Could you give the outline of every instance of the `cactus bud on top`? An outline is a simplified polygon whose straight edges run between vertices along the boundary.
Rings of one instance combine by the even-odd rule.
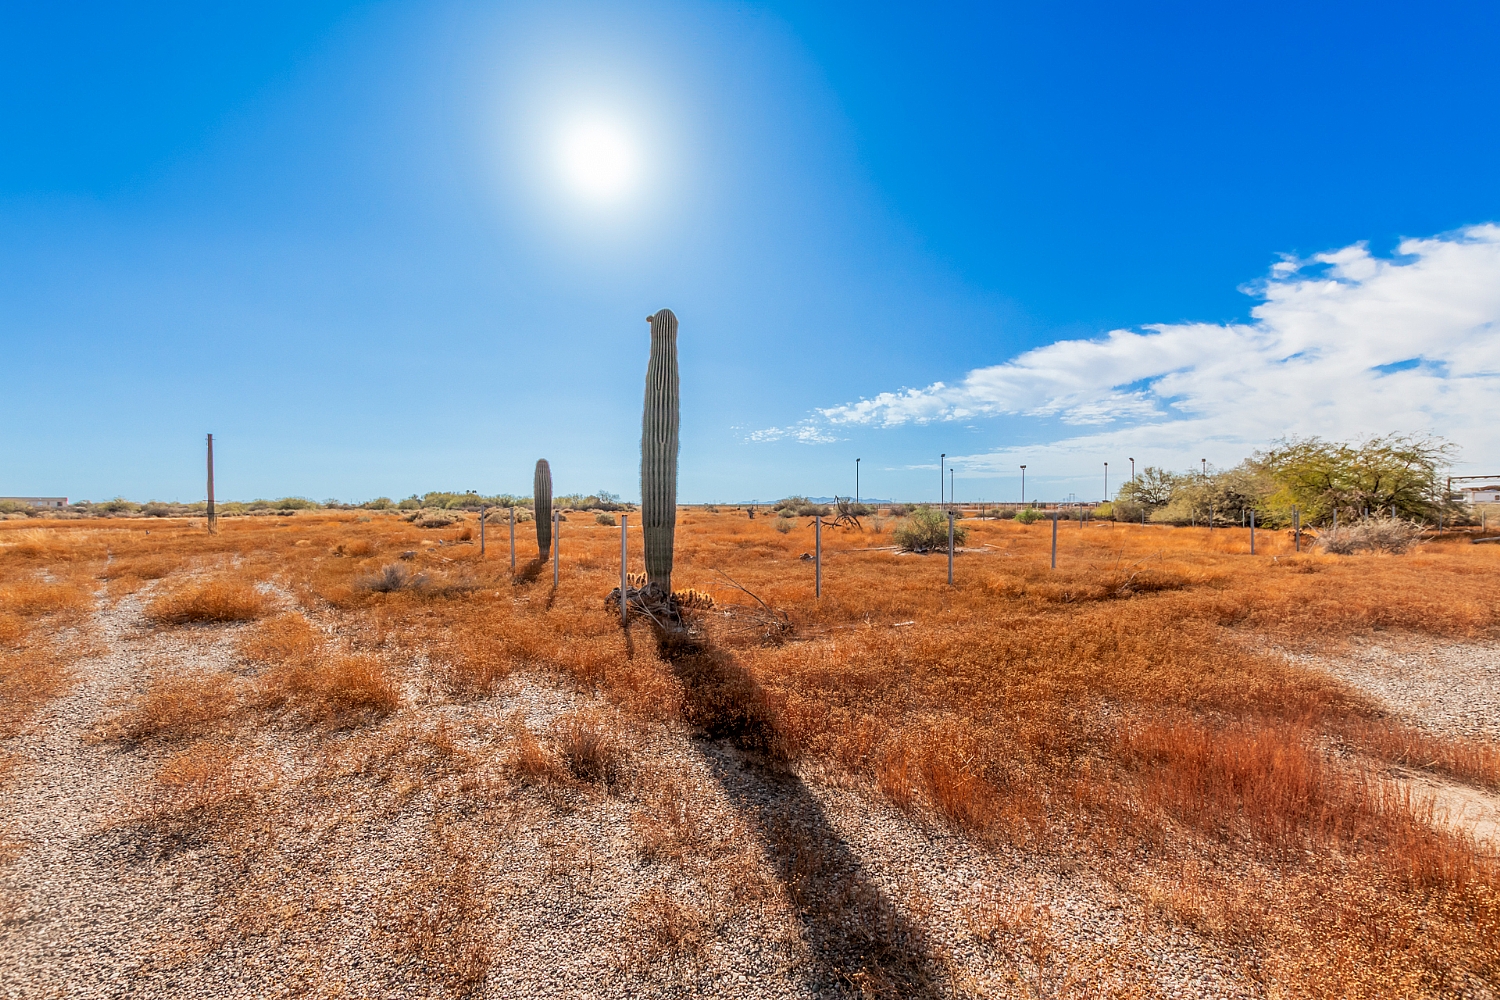
[[[552,542],[552,526],[551,522],[552,500],[552,484],[549,463],[544,459],[539,459],[536,464],[534,476],[533,510],[536,527],[539,552],[538,559],[544,559],[550,551]]]
[[[647,580],[670,596],[675,525],[679,419],[679,381],[676,344],[678,321],[670,309],[663,309],[648,318],[651,328],[651,349],[646,378],[641,449],[641,494]]]

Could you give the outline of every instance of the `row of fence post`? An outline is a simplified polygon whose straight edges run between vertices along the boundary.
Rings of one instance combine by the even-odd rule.
[[[620,609],[622,624],[628,622],[627,592],[628,588],[628,515],[622,514],[620,524]],[[552,531],[553,587],[557,589],[560,573],[560,513],[554,509]],[[955,512],[949,509],[947,539],[947,581],[950,586],[954,584]],[[821,515],[815,515],[815,552],[814,557],[815,581],[815,599],[821,599]],[[1051,517],[1051,532],[1050,568],[1057,569],[1059,517]],[[515,536],[515,507],[509,509],[509,541],[511,570],[514,574],[516,563]],[[1248,514],[1250,555],[1256,553],[1255,511],[1242,512],[1242,524]],[[1293,508],[1294,549],[1301,552],[1300,509]],[[487,508],[482,508],[480,522],[480,555],[485,554]],[[1337,531],[1337,510],[1333,514],[1333,531]],[[1213,529],[1213,513],[1211,508],[1209,528]],[[1146,521],[1143,513],[1142,524]]]

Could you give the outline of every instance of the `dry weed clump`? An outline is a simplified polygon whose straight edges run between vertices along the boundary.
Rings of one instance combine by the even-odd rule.
[[[1355,524],[1320,533],[1316,540],[1317,547],[1322,551],[1338,555],[1348,555],[1363,551],[1402,554],[1421,542],[1424,528],[1413,522],[1390,518],[1373,518]]]
[[[169,592],[153,600],[146,608],[146,616],[155,623],[172,625],[247,622],[262,617],[271,607],[271,600],[252,585],[234,579],[217,579],[199,583],[189,584]]]
[[[553,727],[553,738],[559,758],[570,774],[579,781],[605,787],[613,787],[625,779],[629,765],[629,755],[615,722],[599,711],[578,709],[559,718]]]
[[[148,785],[128,806],[124,823],[138,827],[166,845],[180,846],[211,837],[232,848],[234,841],[255,836],[256,804],[277,788],[279,781],[274,763],[222,742],[206,739],[171,757],[158,769]]]
[[[409,865],[398,898],[375,938],[398,959],[417,962],[428,977],[466,995],[485,980],[494,959],[495,938],[489,924],[492,905],[485,896],[486,874],[483,865],[486,843],[476,832],[437,818],[430,825],[423,840],[421,855]]]
[[[126,709],[104,722],[96,731],[97,737],[130,742],[195,739],[220,729],[240,712],[241,702],[231,678],[222,674],[164,675],[152,679],[145,693]]]

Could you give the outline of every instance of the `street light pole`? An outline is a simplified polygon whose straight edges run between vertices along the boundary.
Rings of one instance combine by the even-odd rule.
[[[1108,462],[1104,462],[1104,500],[1107,502],[1109,498],[1108,485]]]
[[[1206,480],[1206,458],[1200,460],[1202,464],[1202,475]]]
[[[1020,465],[1021,475],[1021,503],[1024,507],[1025,501],[1025,471],[1028,466],[1024,465]]]
[[[956,496],[953,485],[954,470],[950,469],[949,472],[949,495],[948,493],[950,507],[956,504]]]
[[[945,460],[946,456],[943,452],[940,456],[940,507],[944,506],[943,491],[945,487],[944,478],[945,480]]]
[[[860,491],[859,476],[860,458],[856,458],[856,504],[860,504]]]
[[[1131,464],[1131,483],[1134,484],[1136,480],[1135,467],[1135,460],[1132,456],[1129,460]]]

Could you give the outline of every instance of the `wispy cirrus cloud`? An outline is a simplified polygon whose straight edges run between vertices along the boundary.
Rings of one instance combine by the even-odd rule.
[[[1489,224],[1438,237],[1405,240],[1393,258],[1377,258],[1361,243],[1304,260],[1285,259],[1248,291],[1261,299],[1245,324],[1152,324],[1137,330],[1116,330],[1096,339],[1062,341],[1028,351],[1000,364],[974,369],[957,382],[902,389],[818,410],[804,425],[810,436],[858,426],[884,427],[1005,415],[1050,418],[1079,429],[1047,447],[1084,454],[1111,453],[1126,442],[1195,453],[1214,442],[1241,454],[1284,434],[1312,434],[1348,439],[1392,430],[1439,433],[1500,459],[1500,430],[1493,414],[1500,400],[1500,226]],[[960,459],[975,469],[993,458],[998,468],[1020,451],[1007,449]]]

